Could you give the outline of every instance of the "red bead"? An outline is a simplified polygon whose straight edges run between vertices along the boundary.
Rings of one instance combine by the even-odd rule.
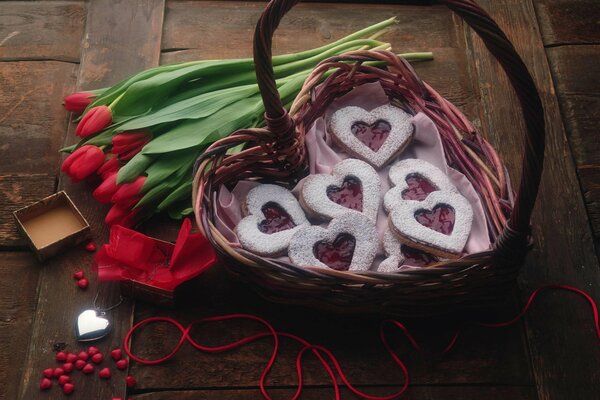
[[[78,280],[77,285],[82,289],[87,289],[88,285],[89,287],[89,283],[88,279],[84,278]]]
[[[39,386],[41,390],[47,390],[51,388],[52,387],[52,383],[50,379],[46,378],[43,378],[40,383]]]
[[[96,244],[92,241],[90,241],[90,242],[86,244],[85,249],[86,251],[91,252],[95,252],[96,250]]]
[[[80,370],[86,365],[86,361],[84,360],[79,359],[75,361],[75,368],[79,370]]]
[[[72,394],[75,388],[75,386],[71,383],[67,383],[63,385],[63,392],[67,395]]]
[[[121,359],[116,362],[116,367],[121,370],[125,370],[127,368],[128,364],[128,360],[126,359]]]
[[[77,354],[73,353],[69,353],[68,352],[66,361],[70,363],[73,363],[78,359]]]
[[[66,353],[61,351],[62,352],[57,352],[55,356],[56,361],[62,362],[66,361],[67,357],[67,355]]]
[[[61,377],[59,376],[64,375],[64,370],[61,368],[55,368],[53,372],[53,376],[56,378]]]
[[[132,376],[127,376],[126,379],[126,384],[128,388],[132,388],[135,387],[136,383],[137,383],[135,378]]]
[[[103,369],[99,371],[99,377],[103,379],[109,379],[112,375],[112,374],[109,368],[103,368]]]
[[[67,375],[63,375],[58,378],[58,382],[60,386],[64,386],[65,384],[70,382],[70,377]]]
[[[92,361],[96,364],[97,364],[101,363],[104,359],[102,353],[97,353],[92,356]]]
[[[94,370],[94,366],[92,364],[88,363],[83,367],[82,372],[85,374],[91,374]]]
[[[122,357],[122,351],[120,348],[116,348],[111,351],[111,357],[115,360],[120,360]]]
[[[90,346],[87,351],[90,357],[91,356],[92,356],[100,352],[100,351],[97,347],[93,346]]]
[[[73,371],[74,367],[73,363],[68,362],[63,364],[63,369],[65,373],[71,373]]]
[[[89,357],[89,354],[87,352],[83,351],[78,354],[78,359],[86,361]]]
[[[80,270],[74,272],[73,277],[74,279],[79,280],[85,277],[84,271]]]
[[[44,369],[43,372],[44,377],[49,378],[55,377],[54,376],[54,369],[52,368],[46,368],[48,369]]]

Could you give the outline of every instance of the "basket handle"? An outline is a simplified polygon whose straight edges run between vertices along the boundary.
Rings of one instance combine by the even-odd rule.
[[[495,244],[496,251],[504,250],[507,254],[514,250],[516,244],[523,245],[527,240],[530,224],[530,218],[538,191],[543,167],[545,143],[545,131],[544,110],[537,90],[530,73],[510,41],[491,17],[472,0],[440,0],[439,2],[446,5],[462,18],[482,39],[488,49],[502,66],[510,81],[518,97],[523,112],[527,130],[522,166],[522,177],[517,194],[513,211],[504,231]],[[283,143],[294,141],[294,124],[292,119],[287,113],[281,101],[275,82],[272,63],[272,36],[282,18],[299,0],[272,0],[268,4],[257,24],[254,37],[254,58],[257,80],[265,107],[265,117],[269,130]]]

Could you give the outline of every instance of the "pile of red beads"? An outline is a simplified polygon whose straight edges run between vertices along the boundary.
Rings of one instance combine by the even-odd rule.
[[[65,395],[69,395],[75,391],[75,385],[72,381],[70,374],[75,370],[80,370],[83,374],[88,375],[93,374],[97,366],[99,367],[105,360],[103,353],[96,346],[91,346],[86,350],[76,353],[62,351],[58,351],[55,356],[55,360],[63,365],[53,368],[47,368],[43,370],[43,377],[39,384],[40,390],[48,390],[52,388],[53,384],[53,379],[55,379]],[[123,351],[119,348],[115,348],[109,354],[118,370],[126,370],[129,364],[128,359],[123,358]],[[112,377],[112,370],[108,367],[103,367],[98,372],[98,377],[107,380]],[[135,378],[131,376],[126,376],[125,381],[128,388],[134,387],[136,383]]]

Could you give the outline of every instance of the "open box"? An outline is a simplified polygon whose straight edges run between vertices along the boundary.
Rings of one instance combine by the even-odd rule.
[[[90,226],[81,213],[65,192],[61,191],[26,207],[20,209],[13,212],[19,230],[27,239],[30,246],[41,262],[55,255],[65,248],[85,241],[90,236]]]

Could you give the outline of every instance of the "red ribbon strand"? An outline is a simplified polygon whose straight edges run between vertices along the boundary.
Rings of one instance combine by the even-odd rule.
[[[274,345],[270,358],[261,375],[259,383],[260,391],[265,399],[272,400],[265,388],[268,375],[277,357],[281,337],[290,339],[299,343],[303,346],[296,356],[296,371],[298,379],[298,386],[292,400],[296,400],[300,395],[303,387],[302,362],[304,355],[309,351],[315,355],[330,377],[333,387],[336,400],[340,399],[339,383],[336,378],[336,373],[345,386],[358,397],[368,400],[390,400],[402,396],[409,386],[409,376],[408,369],[399,356],[392,348],[389,343],[384,328],[389,325],[400,330],[414,349],[420,352],[421,348],[410,332],[401,322],[394,320],[383,320],[380,327],[380,339],[393,360],[403,373],[404,379],[403,385],[399,391],[384,397],[370,395],[362,392],[353,386],[348,380],[339,362],[332,352],[325,347],[312,344],[302,338],[287,332],[278,332],[265,320],[257,316],[246,314],[231,314],[221,316],[209,317],[194,321],[186,327],[170,317],[153,317],[145,319],[135,324],[126,335],[124,342],[124,349],[130,358],[142,364],[149,365],[155,365],[165,362],[174,356],[186,341],[198,350],[209,353],[218,353],[234,349],[248,343],[265,338],[272,338]],[[139,329],[149,324],[158,322],[169,323],[176,327],[181,333],[181,337],[172,351],[164,357],[153,359],[144,359],[133,354],[131,350],[131,340],[134,333]],[[213,347],[200,344],[190,337],[190,330],[197,325],[228,320],[249,320],[258,322],[264,326],[267,331],[248,336],[228,344]],[[575,293],[585,298],[590,305],[593,313],[596,335],[600,340],[600,329],[598,309],[596,302],[588,293],[575,287],[564,285],[548,285],[536,289],[530,296],[522,310],[512,320],[496,323],[473,322],[474,325],[490,328],[500,328],[510,326],[519,321],[528,311],[538,294],[549,289],[558,289]],[[455,333],[442,353],[446,353],[452,349],[460,335],[460,330]]]

